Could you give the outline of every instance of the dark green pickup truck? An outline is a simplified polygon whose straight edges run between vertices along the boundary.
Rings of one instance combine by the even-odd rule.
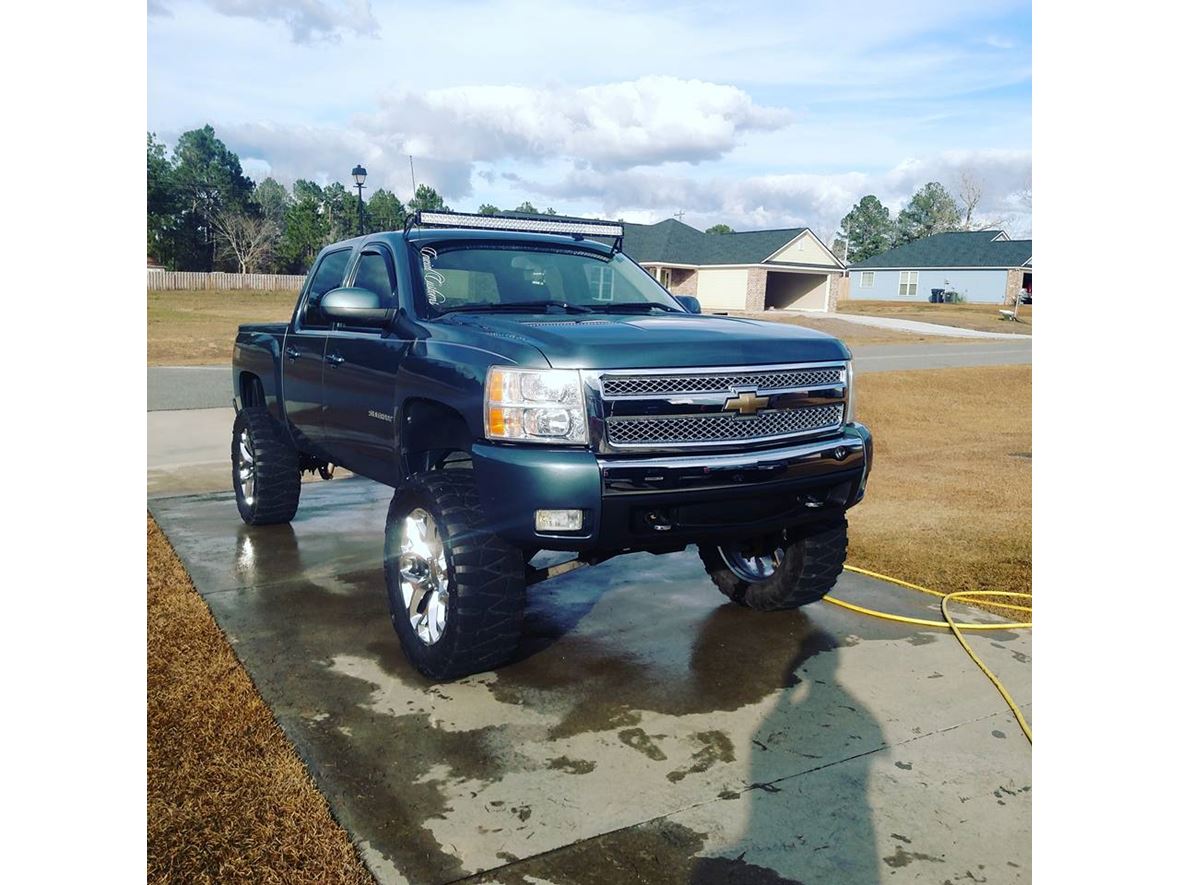
[[[230,456],[239,511],[249,525],[288,522],[296,515],[302,473],[343,467],[394,488],[386,525],[385,575],[394,624],[406,654],[424,675],[444,680],[495,667],[511,658],[520,635],[527,586],[560,571],[632,551],[676,552],[694,543],[713,582],[734,602],[759,610],[791,608],[819,600],[831,589],[843,567],[847,542],[846,510],[862,499],[872,460],[872,435],[853,419],[853,372],[848,348],[832,336],[789,325],[702,314],[694,297],[673,297],[623,252],[621,224],[586,220],[549,220],[423,212],[411,218],[403,231],[378,233],[331,245],[317,257],[288,323],[241,326],[234,353],[235,422]],[[571,551],[570,561],[547,569],[532,565],[540,551]]]

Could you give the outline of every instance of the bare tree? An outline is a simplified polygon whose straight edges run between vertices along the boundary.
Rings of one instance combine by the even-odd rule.
[[[816,237],[826,246],[841,260],[845,260],[847,252],[847,242],[840,234],[838,230],[828,223],[818,223],[811,228]]]
[[[963,208],[963,219],[960,229],[967,231],[978,231],[1010,228],[1016,221],[1015,213],[1008,213],[981,215],[979,209],[986,196],[982,182],[973,169],[966,169],[960,172],[957,197]],[[1031,178],[1023,189],[1006,199],[1027,211],[1031,211]]]
[[[1027,213],[1031,214],[1032,210],[1032,183],[1031,176],[1025,180],[1024,186],[1016,195],[1016,201],[1019,208]]]
[[[240,212],[227,212],[214,215],[212,220],[217,242],[221,248],[233,256],[243,274],[255,272],[259,266],[271,256],[279,236],[278,227],[269,219],[252,217]]]
[[[973,170],[965,169],[960,172],[959,180],[958,197],[963,206],[964,215],[962,226],[964,230],[983,229],[988,225],[980,226],[976,218],[973,223],[973,217],[983,198],[983,186]]]

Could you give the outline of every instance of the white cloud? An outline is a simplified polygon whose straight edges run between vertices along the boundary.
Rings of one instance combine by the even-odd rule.
[[[473,208],[483,201],[509,206],[526,199],[563,211],[646,222],[665,218],[683,210],[686,222],[702,228],[721,221],[739,229],[805,226],[833,233],[848,210],[865,194],[876,194],[895,216],[916,190],[929,181],[938,181],[956,195],[962,172],[969,171],[981,184],[984,197],[975,217],[1002,225],[1017,237],[1031,233],[1031,208],[1022,194],[1031,188],[1031,152],[1026,150],[959,150],[906,159],[888,169],[740,175],[728,172],[724,160],[707,164],[708,175],[688,162],[628,168],[595,168],[577,158],[527,158],[525,162],[488,162],[484,156],[454,152],[442,158],[414,152],[416,181],[434,186],[454,208]],[[412,194],[407,143],[365,130],[267,124],[219,125],[216,132],[241,158],[248,173],[260,179],[268,174],[289,185],[295,178],[346,182],[352,165],[359,162],[368,167],[370,188],[391,188],[404,200]]]
[[[721,159],[738,144],[743,133],[772,131],[788,124],[786,109],[758,105],[748,94],[732,86],[662,76],[575,89],[493,86],[398,92],[384,99],[378,112],[358,116],[351,127],[253,123],[216,125],[218,135],[256,171],[266,170],[284,182],[300,177],[322,180],[342,179],[355,161],[370,167],[376,186],[391,186],[404,194],[410,192],[409,156],[413,155],[417,181],[429,183],[451,200],[471,195],[476,165],[494,164],[502,174],[505,162],[526,160],[534,164],[558,159],[596,175],[622,169],[671,163],[698,163]]]
[[[975,217],[1003,225],[1016,237],[1031,233],[1031,209],[1019,197],[1031,184],[1031,153],[1027,151],[960,151],[904,161],[884,172],[849,171],[832,174],[817,173],[703,177],[657,170],[639,169],[603,174],[573,168],[554,182],[526,180],[523,193],[558,201],[574,201],[588,211],[636,221],[669,216],[683,209],[686,223],[705,226],[723,221],[738,229],[804,226],[835,232],[843,216],[859,198],[872,192],[896,214],[923,183],[939,181],[956,195],[961,172],[970,171],[980,183],[985,197]]]
[[[464,162],[510,159],[569,157],[603,170],[675,162],[694,163],[721,158],[736,146],[744,133],[777,130],[789,124],[789,113],[783,108],[758,105],[747,93],[733,86],[664,76],[650,76],[631,81],[572,88],[557,87],[487,86],[456,87],[421,91],[401,90],[383,97],[379,112],[361,118],[358,125],[375,139],[412,155]]]
[[[217,134],[242,160],[244,169],[252,176],[271,176],[288,185],[299,177],[323,183],[338,181],[348,184],[351,167],[359,162],[370,171],[366,186],[369,194],[379,188],[391,189],[405,200],[412,192],[409,158],[391,146],[358,131],[331,127],[295,126],[258,123],[220,125],[216,127]],[[414,166],[417,183],[428,183],[449,199],[460,199],[472,193],[471,164],[426,157],[414,157]],[[164,133],[165,140],[174,141],[175,133]]]
[[[564,211],[656,221],[684,209],[686,222],[707,226],[720,220],[740,228],[801,224],[833,230],[855,199],[874,192],[896,211],[926,180],[939,180],[954,191],[960,167],[972,166],[985,183],[984,217],[1012,217],[1014,234],[1032,221],[1020,194],[1028,185],[1030,165],[1030,32],[1028,0],[895,0],[851,0],[839,6],[759,0],[748,3],[600,0],[595,21],[609,21],[605,38],[590,29],[585,4],[568,0],[447,0],[396,4],[382,0],[149,0],[149,128],[166,137],[209,122],[255,175],[345,181],[354,162],[366,164],[374,187],[393,187],[404,200],[411,193],[408,156],[412,152],[418,181],[437,187],[452,206],[515,205],[524,199]],[[346,39],[351,33],[373,33],[380,23],[379,39]],[[279,37],[289,28],[300,42]]]
[[[374,35],[380,30],[369,0],[203,0],[217,11],[226,15],[252,19],[263,22],[280,21],[288,26],[295,42],[309,42],[317,40],[336,40],[346,31],[361,35]],[[157,3],[161,0],[148,0]]]

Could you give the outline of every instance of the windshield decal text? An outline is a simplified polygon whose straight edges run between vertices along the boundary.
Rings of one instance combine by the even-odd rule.
[[[446,277],[432,265],[438,256],[435,249],[428,247],[420,249],[427,300],[433,307],[445,303],[446,298],[440,287],[445,283]]]

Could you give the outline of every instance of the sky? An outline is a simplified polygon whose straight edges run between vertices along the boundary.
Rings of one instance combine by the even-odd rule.
[[[1031,3],[894,0],[882,2],[659,2],[476,0],[148,0],[148,128],[170,146],[181,132],[210,123],[253,179],[348,181],[354,164],[368,169],[367,193],[384,186],[405,200],[412,194],[410,156],[416,181],[436,187],[452,209],[474,211],[484,202],[511,209],[523,201],[564,213],[651,223],[674,215],[699,228],[723,222],[737,229],[808,226],[829,240],[854,202],[871,192],[896,213],[925,182],[936,179],[957,195],[965,174],[980,185],[984,196],[976,216],[1004,227],[1012,236],[1031,236]]]

